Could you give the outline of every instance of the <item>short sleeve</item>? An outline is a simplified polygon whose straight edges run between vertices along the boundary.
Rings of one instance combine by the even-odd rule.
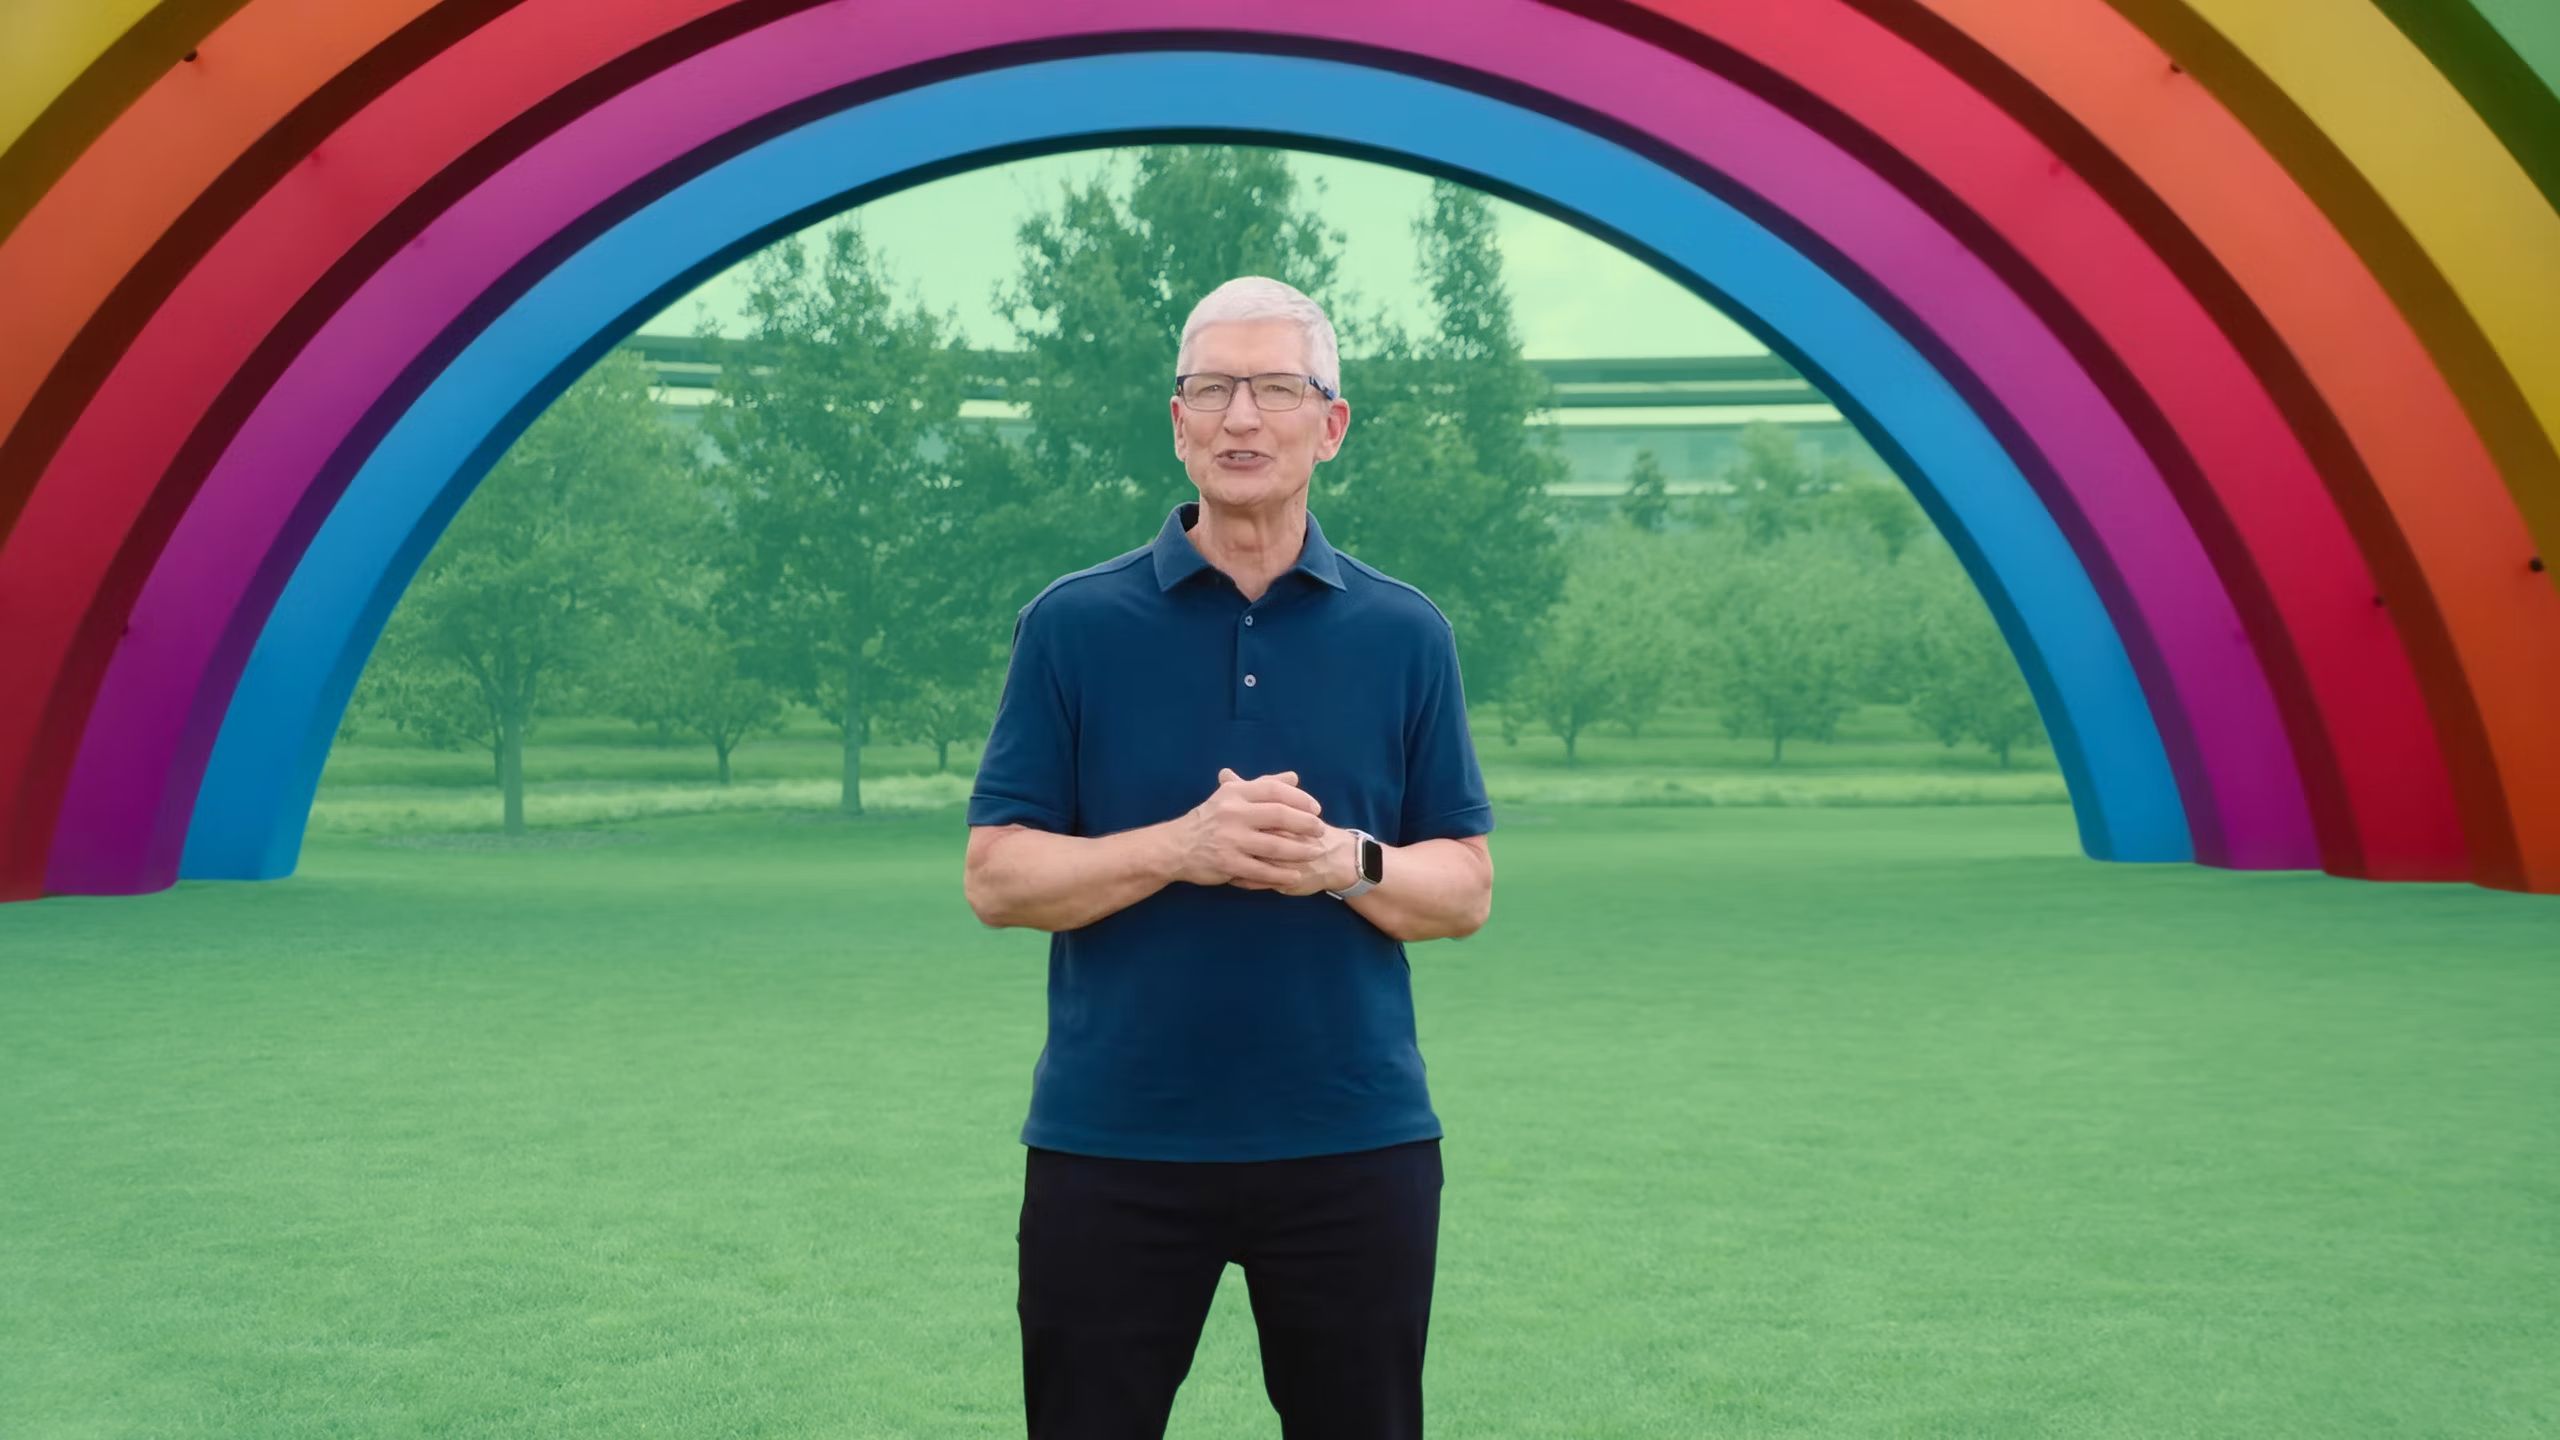
[[[1017,614],[1012,653],[991,731],[982,755],[967,808],[968,826],[1019,824],[1056,833],[1074,833],[1076,813],[1075,767],[1076,737],[1059,654],[1054,615],[1039,615],[1037,598]]]
[[[1425,840],[1487,834],[1493,827],[1493,816],[1469,728],[1454,634],[1443,618],[1435,628],[1435,642],[1407,734],[1405,779],[1396,845],[1408,845]]]

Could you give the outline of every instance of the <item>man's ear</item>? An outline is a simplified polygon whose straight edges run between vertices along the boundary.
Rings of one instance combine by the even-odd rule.
[[[1173,448],[1177,460],[1188,460],[1184,453],[1185,439],[1180,410],[1179,400],[1169,400],[1169,409],[1173,433]]]
[[[1319,460],[1329,460],[1338,453],[1346,437],[1350,419],[1350,406],[1347,399],[1338,399],[1328,402],[1325,432],[1319,443],[1318,456]]]

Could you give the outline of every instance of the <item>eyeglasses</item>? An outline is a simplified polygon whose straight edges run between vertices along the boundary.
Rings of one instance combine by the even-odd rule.
[[[1206,412],[1227,410],[1239,388],[1249,388],[1256,407],[1266,414],[1297,409],[1310,386],[1328,401],[1338,398],[1337,392],[1312,376],[1276,372],[1243,377],[1207,372],[1199,372],[1175,377],[1175,394],[1187,407]]]

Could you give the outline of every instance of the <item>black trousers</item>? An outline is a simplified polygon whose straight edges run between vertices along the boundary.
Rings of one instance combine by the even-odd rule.
[[[1231,1260],[1245,1270],[1269,1399],[1281,1418],[1284,1440],[1413,1440],[1423,1434],[1422,1382],[1443,1176],[1437,1138],[1358,1152],[1264,1162],[1173,1162],[1094,1157],[1028,1146],[1018,1245],[1026,1407],[1030,1440],[1159,1440],[1177,1389],[1187,1374],[1224,1268]]]

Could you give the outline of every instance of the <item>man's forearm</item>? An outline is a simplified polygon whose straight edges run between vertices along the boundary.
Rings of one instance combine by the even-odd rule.
[[[1383,882],[1348,902],[1375,926],[1396,939],[1409,942],[1440,938],[1462,938],[1480,929],[1489,916],[1492,875],[1488,857],[1456,839],[1435,839],[1401,847],[1386,847]]]
[[[971,870],[966,881],[967,901],[983,923],[993,927],[1026,927],[1052,932],[1081,928],[1147,898],[1175,878],[1172,820],[1100,837],[1071,836],[1024,827],[1002,837],[987,850],[983,864]]]

